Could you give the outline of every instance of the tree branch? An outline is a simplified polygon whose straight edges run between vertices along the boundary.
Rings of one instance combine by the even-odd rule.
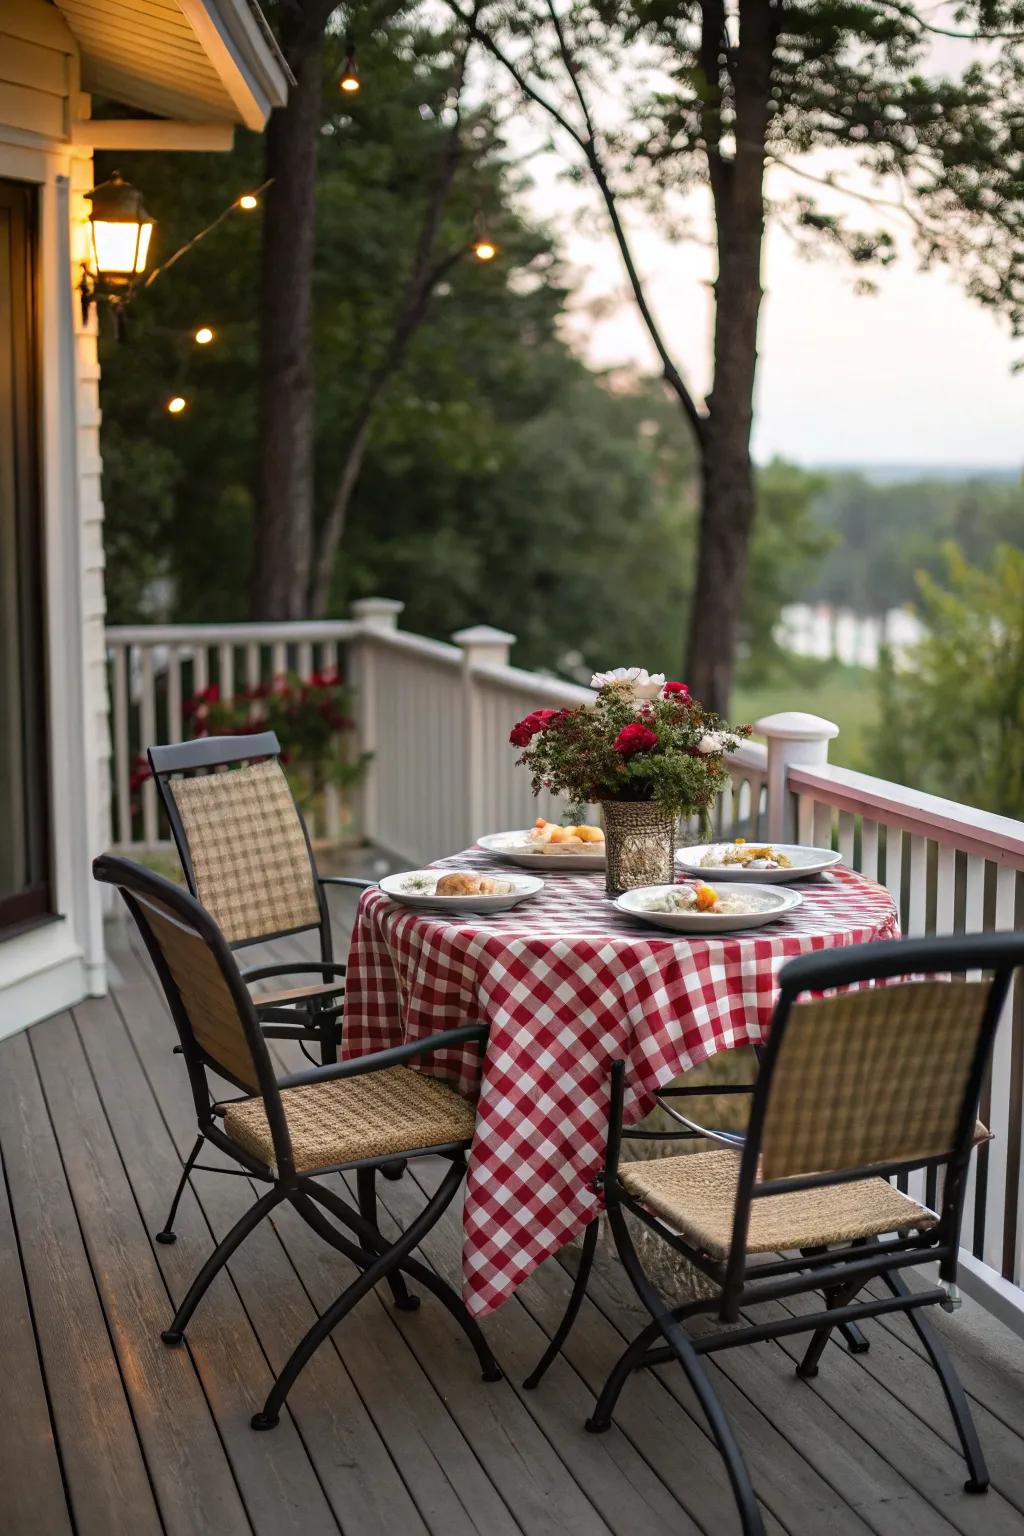
[[[873,4],[897,13],[916,24],[922,31],[935,35],[958,40],[976,42],[1004,40],[1017,41],[1024,41],[1024,31],[1016,30],[966,31],[941,26],[926,20],[913,5],[901,0],[870,0]]]
[[[557,106],[535,87],[489,33],[480,26],[476,11],[468,17],[454,0],[445,0],[449,7],[470,33],[511,77],[525,97],[538,106],[567,133],[584,155],[605,206],[634,300],[661,363],[663,378],[676,396],[698,440],[702,442],[705,431],[706,414],[689,389],[669,351],[647,301],[646,295],[618,209],[616,196],[611,186],[597,147],[592,120],[561,25],[555,16],[551,0],[546,0],[554,22],[560,57],[570,77],[586,123],[586,134],[581,133]]]

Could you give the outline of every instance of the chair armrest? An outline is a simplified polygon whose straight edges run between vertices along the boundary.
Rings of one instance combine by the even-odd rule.
[[[364,890],[374,888],[379,882],[352,877],[331,876],[317,875],[320,886],[334,885]]]
[[[282,1089],[352,1077],[402,1064],[418,1056],[457,1045],[473,1042],[482,1045],[487,1039],[489,1027],[485,1022],[475,1022],[425,1038],[347,1061],[309,1069],[276,1079],[278,1087]]]
[[[679,1097],[690,1096],[707,1097],[728,1094],[751,1093],[755,1090],[756,1084],[706,1084],[689,1086],[672,1086],[655,1090],[654,1096],[658,1099],[665,1097]]]
[[[279,963],[242,970],[240,974],[246,983],[271,977],[312,972],[331,977],[337,976],[344,977],[346,970],[345,963],[333,961],[300,961]]]

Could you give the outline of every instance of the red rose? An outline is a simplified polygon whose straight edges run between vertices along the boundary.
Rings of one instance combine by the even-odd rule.
[[[636,723],[623,727],[614,743],[614,750],[624,756],[630,756],[651,750],[658,745],[658,738],[655,732],[642,724]]]
[[[519,747],[528,747],[536,734],[548,729],[554,721],[563,717],[568,711],[553,709],[542,709],[533,711],[514,726],[509,739],[512,744]]]
[[[667,681],[662,689],[664,698],[676,697],[682,702],[688,701],[690,696],[690,691],[687,684],[675,681]]]

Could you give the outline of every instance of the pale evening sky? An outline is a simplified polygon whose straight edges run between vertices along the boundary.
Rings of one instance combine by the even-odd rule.
[[[1005,323],[967,298],[952,275],[942,269],[922,273],[910,248],[890,269],[871,268],[877,296],[855,295],[851,264],[834,255],[807,262],[777,225],[766,242],[755,447],[759,460],[779,453],[803,463],[881,463],[974,466],[1024,466],[1024,374],[1011,375],[1011,365],[1022,349],[1011,343]],[[562,176],[559,157],[530,154],[538,125],[522,115],[509,138],[533,181],[527,205],[560,233],[576,288],[572,335],[588,360],[598,366],[637,365],[656,372],[653,349],[626,289],[619,257],[589,185],[569,185]],[[636,258],[665,337],[693,386],[703,392],[709,381],[713,252],[696,242],[675,243],[637,208],[626,208]],[[895,235],[904,227],[901,214],[882,216],[833,193],[821,192],[822,206],[873,228],[883,222]],[[832,169],[846,185],[867,190],[870,185],[847,157],[837,155],[805,162],[820,174]],[[768,193],[780,196],[801,184],[782,168],[769,172]],[[707,218],[705,193],[694,192],[684,206],[697,225]],[[952,72],[963,60],[959,44],[940,62]],[[582,231],[576,217],[583,208],[595,209]],[[589,307],[592,300],[611,300],[596,316]]]

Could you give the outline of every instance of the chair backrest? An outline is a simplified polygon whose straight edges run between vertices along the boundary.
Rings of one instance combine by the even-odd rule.
[[[324,933],[324,914],[307,830],[279,761],[280,746],[274,732],[242,737],[209,737],[186,743],[148,748],[148,754],[190,890],[215,918],[226,940],[234,947],[319,926]]]
[[[930,1166],[947,1168],[940,1233],[948,1241],[958,1229],[964,1174],[971,1149],[979,1097],[999,1018],[1017,967],[1024,963],[1024,932],[883,942],[815,953],[788,964],[780,974],[781,990],[755,1092],[741,1164],[730,1274],[742,1273],[750,1200],[796,1188],[816,1187],[881,1174],[891,1176]],[[978,981],[947,979],[965,973],[985,973]],[[832,995],[834,988],[862,988]]]
[[[209,1121],[210,1087],[207,1076],[211,1070],[249,1095],[262,1095],[274,1138],[278,1167],[291,1167],[291,1148],[273,1067],[253,1004],[235,960],[215,921],[196,898],[166,879],[130,861],[106,854],[93,861],[94,878],[118,887],[140,931],[168,1001],[192,1083],[199,1119]]]

